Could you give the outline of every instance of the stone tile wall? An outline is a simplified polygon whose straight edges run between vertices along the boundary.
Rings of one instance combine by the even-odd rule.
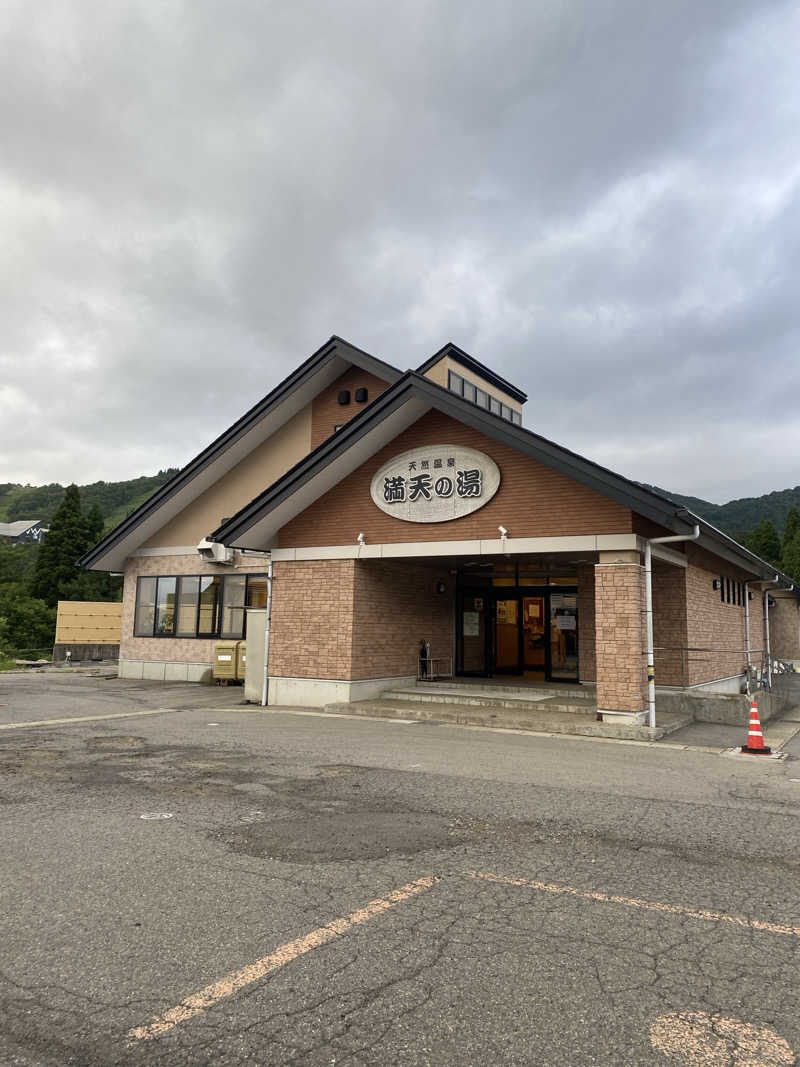
[[[598,709],[639,712],[645,709],[647,703],[644,616],[644,568],[635,562],[595,565],[595,612]]]
[[[124,578],[120,654],[120,660],[149,661],[161,661],[212,664],[215,640],[165,637],[133,637],[137,577],[144,576],[200,575],[233,573],[267,573],[267,560],[236,555],[236,567],[210,564],[194,553],[190,555],[132,557],[127,560]]]

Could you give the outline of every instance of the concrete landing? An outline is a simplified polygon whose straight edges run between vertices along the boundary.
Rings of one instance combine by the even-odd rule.
[[[662,715],[655,730],[633,724],[597,722],[595,701],[590,698],[571,698],[568,703],[549,696],[533,701],[514,701],[497,697],[491,702],[474,699],[468,704],[451,696],[449,700],[413,700],[406,693],[402,698],[388,693],[378,699],[326,705],[325,711],[334,714],[360,715],[371,717],[534,731],[539,733],[568,734],[630,740],[657,741],[692,721],[689,715],[673,713]]]

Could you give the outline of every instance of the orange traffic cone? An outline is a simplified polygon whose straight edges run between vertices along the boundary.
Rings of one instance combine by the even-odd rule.
[[[742,753],[753,754],[767,755],[771,754],[771,748],[765,745],[756,702],[754,698],[751,703],[750,719],[748,737],[748,743],[740,749]]]

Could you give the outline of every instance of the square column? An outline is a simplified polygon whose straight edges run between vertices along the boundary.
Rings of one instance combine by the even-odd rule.
[[[601,553],[595,569],[595,606],[597,693],[598,709],[607,720],[616,714],[624,721],[634,717],[643,720],[647,707],[644,571],[638,552]]]

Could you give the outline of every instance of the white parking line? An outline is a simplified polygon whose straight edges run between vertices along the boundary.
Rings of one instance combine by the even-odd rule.
[[[407,884],[381,898],[375,899],[347,916],[333,921],[277,948],[274,952],[202,989],[188,997],[148,1025],[131,1029],[128,1034],[129,1044],[158,1037],[244,987],[253,983],[309,952],[340,936],[355,927],[432,887],[440,880],[434,876],[427,876]]]
[[[163,708],[157,709],[106,714],[102,715],[67,717],[46,720],[26,721],[12,723],[0,724],[0,730],[21,729],[29,727],[33,727],[59,725],[126,718],[158,715],[179,712],[199,710],[192,708]]]
[[[615,895],[533,880],[511,877],[490,872],[466,871],[470,877],[506,886],[527,888],[550,894],[571,896],[592,901],[622,905],[638,909],[653,911],[707,921],[725,923],[744,928],[800,938],[800,926],[790,926],[704,909]]]

